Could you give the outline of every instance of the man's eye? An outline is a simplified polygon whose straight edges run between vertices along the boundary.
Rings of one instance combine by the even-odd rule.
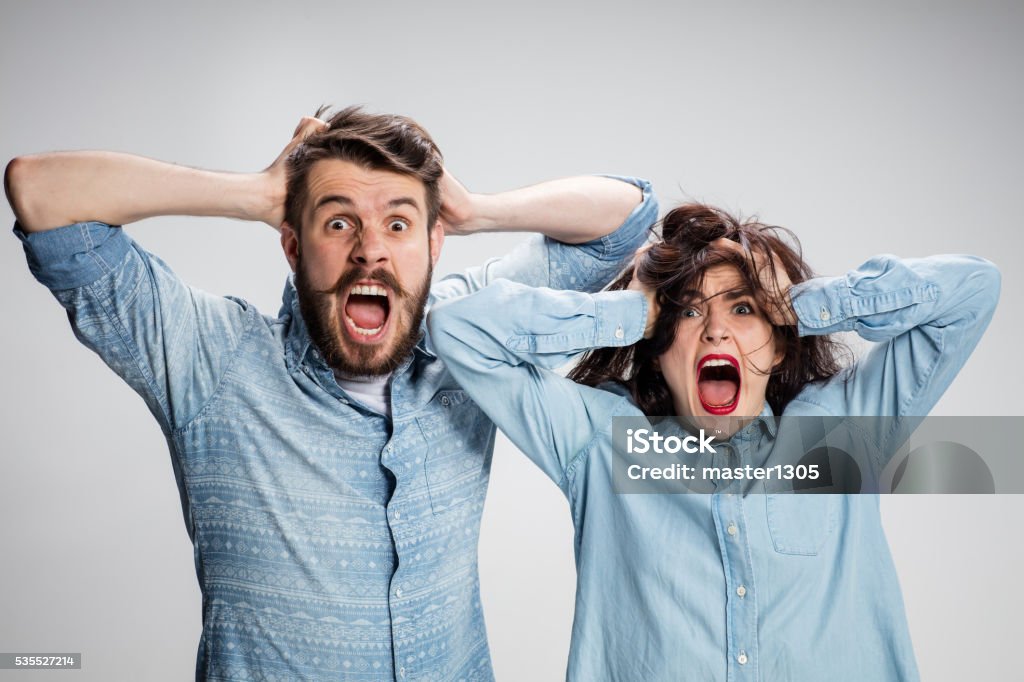
[[[684,317],[692,318],[700,316],[700,313],[694,308],[688,308],[683,310],[681,314]]]
[[[736,314],[745,315],[753,314],[753,308],[748,304],[744,303],[740,303],[735,306],[733,310]]]
[[[341,218],[335,218],[328,223],[328,227],[333,230],[341,231],[351,229],[351,224],[347,219]]]
[[[408,222],[404,220],[398,219],[394,219],[388,224],[388,229],[393,232],[402,232],[408,230],[410,226]]]

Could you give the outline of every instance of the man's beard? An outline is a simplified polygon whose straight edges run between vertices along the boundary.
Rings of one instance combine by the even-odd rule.
[[[411,292],[403,289],[393,274],[382,269],[370,271],[353,268],[342,273],[335,285],[326,290],[316,290],[310,284],[300,254],[296,266],[295,283],[300,309],[312,342],[320,352],[326,364],[334,370],[348,376],[376,376],[390,374],[408,357],[419,340],[432,274],[432,264],[428,264],[427,273],[419,288]],[[374,280],[389,286],[394,296],[386,324],[397,325],[401,323],[400,312],[405,311],[409,324],[404,330],[396,326],[387,333],[396,335],[395,339],[389,341],[393,350],[380,358],[381,345],[361,344],[349,339],[343,340],[343,331],[338,301],[355,283],[362,280]]]

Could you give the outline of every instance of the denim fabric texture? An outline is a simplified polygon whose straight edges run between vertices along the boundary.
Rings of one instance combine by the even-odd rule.
[[[477,542],[495,435],[493,423],[453,379],[425,336],[392,378],[390,419],[359,404],[341,389],[308,335],[290,279],[278,318],[264,316],[242,299],[217,297],[184,285],[164,262],[143,250],[122,229],[98,223],[83,223],[29,235],[16,228],[32,271],[67,310],[75,335],[142,396],[167,438],[203,597],[203,625],[195,677],[206,680],[489,680],[493,678],[479,594]],[[644,199],[615,233],[574,247],[536,236],[506,256],[434,283],[429,304],[466,294],[502,277],[553,288],[599,289],[622,268],[657,217],[657,204],[646,181],[623,179],[642,188]],[[101,446],[103,424],[87,439]]]
[[[434,308],[427,322],[439,354],[473,400],[564,491],[573,518],[578,579],[568,678],[574,681],[822,682],[906,681],[919,679],[895,568],[883,533],[877,494],[840,495],[746,494],[618,494],[613,488],[613,416],[645,417],[621,388],[581,386],[551,371],[574,354],[593,348],[631,345],[643,336],[648,304],[640,292],[558,292],[499,281],[479,292]],[[966,255],[907,260],[882,255],[841,277],[815,278],[790,291],[802,336],[852,330],[875,344],[858,362],[826,382],[808,385],[785,409],[784,416],[885,416],[876,432],[846,433],[846,437],[868,441],[863,450],[893,451],[919,416],[927,415],[974,349],[992,316],[998,297],[1001,276],[989,262]],[[770,466],[774,445],[791,436],[766,405],[763,413],[718,448],[716,466]],[[673,419],[657,426],[663,436],[686,433]],[[485,314],[497,308],[508,312],[500,317]]]

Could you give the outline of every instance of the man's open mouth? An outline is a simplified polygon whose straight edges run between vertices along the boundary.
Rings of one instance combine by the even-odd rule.
[[[734,411],[738,405],[738,400],[741,383],[738,359],[726,354],[709,354],[699,360],[697,368],[697,386],[699,399],[704,410],[715,415],[726,415]]]
[[[350,289],[344,305],[344,326],[353,340],[362,343],[369,343],[380,340],[384,336],[390,315],[391,305],[389,290],[377,282],[369,281],[356,282]]]

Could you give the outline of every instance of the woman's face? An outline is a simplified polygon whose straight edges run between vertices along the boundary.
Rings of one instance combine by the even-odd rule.
[[[763,408],[770,370],[784,357],[773,336],[773,330],[738,270],[732,265],[717,265],[706,272],[702,289],[703,299],[684,310],[677,324],[674,342],[659,358],[660,369],[672,394],[677,416],[687,417],[699,428],[721,430],[731,435],[743,420],[735,419],[759,416]]]

